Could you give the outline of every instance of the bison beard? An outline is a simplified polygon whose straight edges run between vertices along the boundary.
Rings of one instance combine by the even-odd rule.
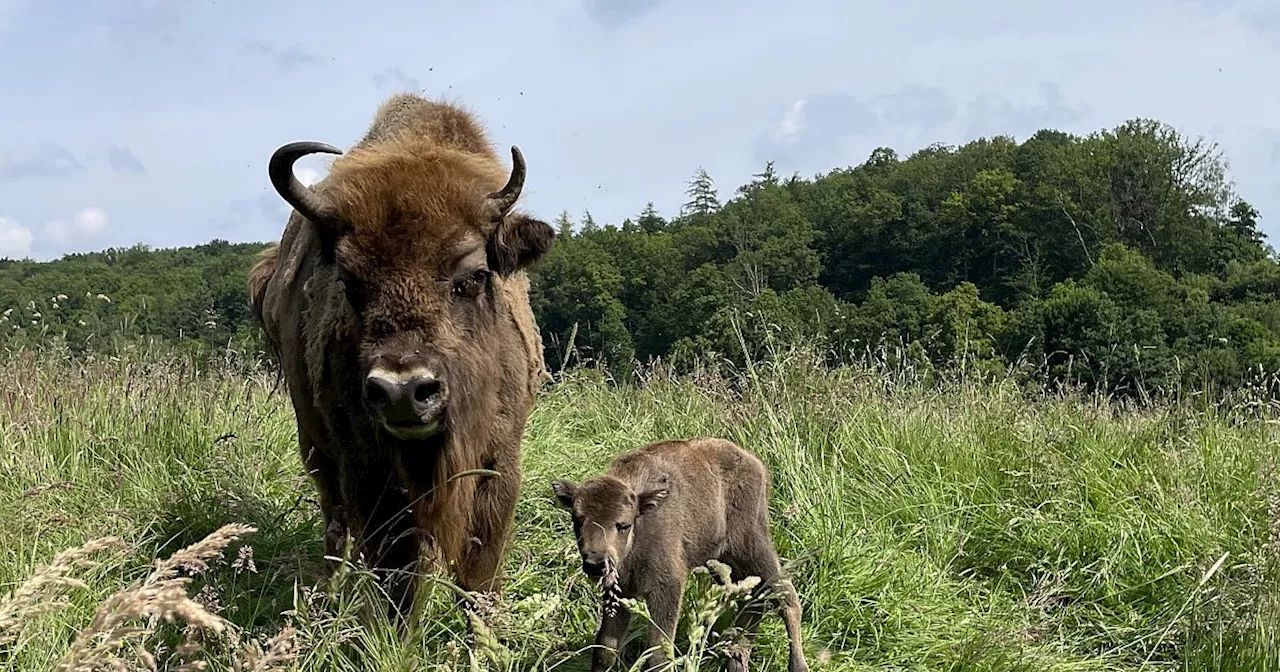
[[[526,177],[523,156],[513,147],[511,172],[504,169],[476,120],[463,109],[405,94],[386,100],[362,141],[334,162],[328,177],[309,189],[294,178],[291,165],[305,154],[341,152],[318,142],[291,143],[276,150],[268,167],[273,186],[294,209],[279,243],[266,249],[248,276],[253,310],[280,365],[295,410],[301,456],[316,486],[325,523],[325,554],[342,557],[342,540],[351,535],[354,556],[361,556],[384,576],[394,615],[405,615],[412,605],[420,561],[428,557],[466,590],[499,590],[497,575],[521,480],[520,449],[524,426],[540,381],[546,378],[540,338],[529,306],[526,268],[550,250],[555,231],[546,223],[514,210]]]

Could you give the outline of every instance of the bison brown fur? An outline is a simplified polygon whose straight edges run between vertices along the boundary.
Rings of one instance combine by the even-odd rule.
[[[792,583],[784,577],[770,536],[768,516],[769,474],[761,459],[732,442],[711,437],[653,443],[615,457],[607,471],[578,484],[560,478],[552,482],[556,503],[570,512],[584,572],[590,576],[615,575],[622,596],[644,598],[652,618],[647,647],[658,647],[665,637],[674,637],[687,573],[715,558],[731,568],[734,582],[754,575],[761,579],[758,590],[781,589],[780,609],[786,625],[790,647],[789,671],[808,670],[801,644],[801,604]],[[597,672],[611,665],[631,617],[620,604],[616,612],[604,614],[597,637],[592,669]],[[742,612],[739,623],[747,634],[747,648],[730,661],[730,670],[745,670],[751,640],[763,614],[756,603]],[[659,665],[666,659],[659,647],[648,659],[649,668]]]
[[[426,550],[467,590],[499,590],[497,575],[521,480],[521,443],[526,420],[544,373],[541,341],[529,304],[526,268],[550,250],[555,232],[548,224],[513,208],[526,177],[523,155],[512,147],[513,168],[505,169],[473,114],[458,106],[400,93],[383,102],[363,139],[334,162],[327,177],[309,189],[293,177],[292,164],[304,154],[342,152],[322,143],[302,142],[281,146],[272,157],[268,173],[277,191],[293,208],[280,242],[265,250],[247,278],[252,307],[279,362],[294,408],[302,458],[317,487],[324,520],[326,554],[341,557],[341,543],[350,535],[358,553],[385,577],[396,613],[405,614],[417,585],[412,576]]]

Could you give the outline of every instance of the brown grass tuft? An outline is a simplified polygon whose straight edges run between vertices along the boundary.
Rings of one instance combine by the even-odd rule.
[[[17,589],[0,601],[0,645],[8,645],[16,640],[23,624],[43,615],[60,609],[68,604],[67,592],[73,589],[87,589],[87,584],[69,575],[74,569],[85,569],[98,565],[89,556],[113,548],[123,548],[123,541],[116,537],[105,537],[90,540],[81,546],[59,552],[49,564],[40,568]]]
[[[239,524],[229,524],[215,531],[200,541],[174,553],[166,559],[157,560],[155,569],[141,584],[117,592],[99,606],[90,624],[79,633],[72,645],[55,669],[59,672],[91,672],[107,667],[120,670],[129,669],[128,663],[117,655],[117,651],[127,645],[146,669],[155,669],[155,656],[141,648],[140,642],[152,634],[161,622],[172,622],[180,617],[192,629],[223,633],[230,624],[221,617],[207,610],[188,595],[187,588],[193,577],[208,568],[210,559],[221,556],[224,548],[245,534],[256,532],[255,528]],[[203,669],[203,664],[192,663],[188,669]]]

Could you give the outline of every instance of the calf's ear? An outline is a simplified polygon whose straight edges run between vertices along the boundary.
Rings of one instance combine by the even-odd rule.
[[[555,496],[555,501],[558,507],[567,510],[571,510],[577,487],[574,483],[561,479],[556,479],[552,481],[551,486]]]
[[[655,511],[666,499],[669,493],[668,488],[664,487],[653,488],[640,494],[638,500],[638,510],[640,516]]]
[[[488,265],[492,270],[504,276],[525,268],[541,258],[551,249],[556,233],[552,226],[545,222],[523,213],[514,212],[504,216],[488,239],[487,246]]]

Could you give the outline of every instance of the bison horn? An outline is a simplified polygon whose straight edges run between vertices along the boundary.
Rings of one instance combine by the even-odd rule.
[[[328,144],[316,142],[294,142],[282,146],[275,151],[270,160],[268,169],[270,180],[280,196],[302,215],[313,222],[320,222],[330,217],[333,209],[321,196],[301,183],[293,173],[293,164],[303,156],[314,153],[342,154],[341,150]]]
[[[512,172],[506,184],[501,190],[487,195],[487,206],[495,219],[505,215],[517,201],[522,191],[526,173],[526,166],[521,152],[518,147],[513,145],[511,149],[513,164]]]

